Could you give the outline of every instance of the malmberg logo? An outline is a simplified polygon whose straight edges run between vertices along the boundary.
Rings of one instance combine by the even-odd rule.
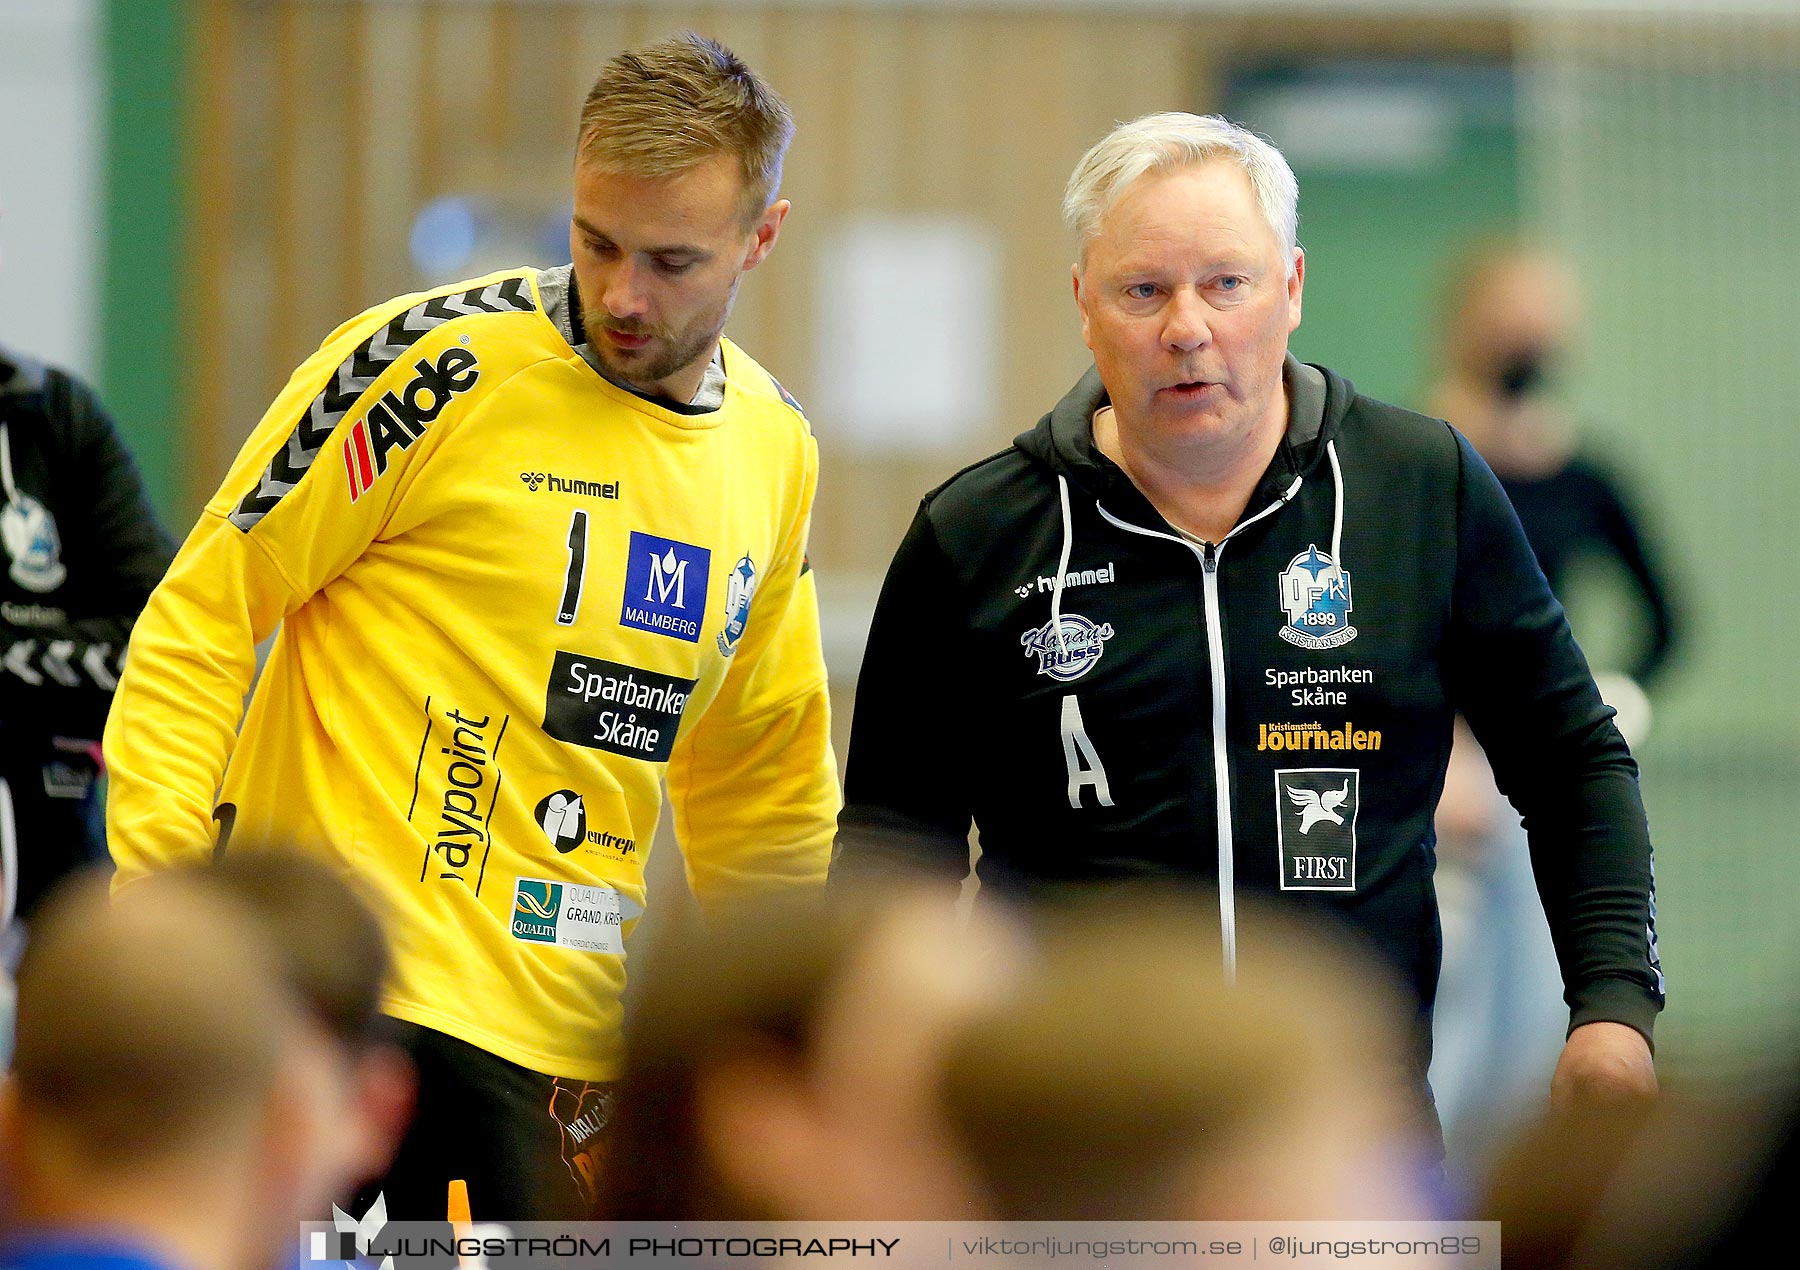
[[[356,502],[386,471],[392,450],[407,450],[438,417],[451,398],[472,388],[479,379],[478,360],[471,350],[453,346],[440,355],[435,363],[422,358],[415,363],[415,377],[397,393],[390,390],[360,419],[353,424],[342,448],[352,504]]]
[[[541,487],[552,493],[566,493],[581,496],[612,500],[620,498],[620,481],[599,482],[561,477],[553,473],[533,471],[520,473],[519,477],[531,493],[536,493]]]

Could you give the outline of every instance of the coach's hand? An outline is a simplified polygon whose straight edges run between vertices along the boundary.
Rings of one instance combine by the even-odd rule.
[[[1551,1082],[1551,1104],[1563,1110],[1645,1101],[1655,1097],[1658,1087],[1650,1046],[1639,1032],[1629,1026],[1614,1022],[1594,1022],[1577,1027],[1569,1036]]]

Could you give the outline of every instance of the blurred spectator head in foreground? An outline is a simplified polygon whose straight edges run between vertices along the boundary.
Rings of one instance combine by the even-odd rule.
[[[1234,983],[1225,974],[1217,924],[1188,903],[1125,892],[1057,911],[1044,927],[1024,984],[967,1016],[952,1031],[942,1078],[943,1104],[1001,1219],[1022,1220],[1398,1219],[1426,1216],[1401,1088],[1400,1012],[1374,967],[1351,948],[1269,915],[1242,927]]]
[[[13,1219],[30,1233],[107,1234],[134,1244],[184,1270],[229,1270],[265,1266],[294,1238],[309,1113],[286,1057],[303,1022],[276,948],[253,915],[194,876],[171,875],[149,880],[109,903],[105,878],[80,874],[47,899],[18,972],[18,1031],[13,1073],[0,1089],[0,1171],[10,1194]]]
[[[247,851],[241,845],[198,876],[244,906],[273,943],[286,982],[304,1006],[288,1059],[312,1109],[302,1210],[310,1219],[328,1219],[332,1204],[346,1202],[360,1185],[384,1174],[413,1113],[416,1078],[409,1056],[382,1037],[380,1000],[390,958],[379,920],[343,877],[313,858],[282,850]]]
[[[603,1216],[618,1219],[953,1219],[985,1216],[966,1164],[952,1146],[931,1095],[944,1036],[955,1020],[1003,988],[1016,962],[1005,918],[990,911],[965,924],[937,893],[914,896],[890,881],[883,898],[834,890],[829,908],[814,901],[771,906],[714,926],[697,938],[666,949],[646,972],[642,1007],[628,1027],[630,1056],[608,1158],[618,1163],[602,1177]]]

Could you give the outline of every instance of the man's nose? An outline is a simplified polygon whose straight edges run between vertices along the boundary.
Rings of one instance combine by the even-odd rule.
[[[1185,353],[1205,346],[1211,340],[1205,302],[1191,289],[1183,288],[1172,295],[1168,308],[1163,336],[1165,344],[1171,351]]]
[[[620,319],[640,318],[648,310],[648,296],[643,284],[642,271],[636,267],[630,257],[613,262],[603,280],[601,302],[611,316]]]

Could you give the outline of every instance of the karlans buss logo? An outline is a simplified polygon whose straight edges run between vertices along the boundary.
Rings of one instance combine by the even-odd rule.
[[[1279,577],[1280,600],[1288,621],[1280,631],[1281,638],[1299,647],[1318,650],[1338,647],[1353,639],[1358,631],[1348,623],[1352,606],[1351,575],[1310,544],[1308,550],[1295,557]]]
[[[352,503],[356,502],[386,471],[392,451],[408,449],[440,414],[451,398],[473,387],[480,376],[477,357],[467,348],[453,347],[441,354],[435,363],[422,358],[415,363],[415,377],[397,393],[390,390],[360,419],[353,424],[342,448]]]
[[[1114,631],[1110,623],[1096,624],[1081,615],[1065,614],[1061,616],[1061,636],[1059,640],[1052,621],[1022,634],[1020,641],[1026,654],[1038,656],[1038,673],[1049,676],[1059,682],[1070,682],[1084,676],[1102,656],[1105,642],[1113,637]]]
[[[709,585],[710,549],[634,531],[630,534],[628,560],[620,624],[692,642],[698,643]]]

